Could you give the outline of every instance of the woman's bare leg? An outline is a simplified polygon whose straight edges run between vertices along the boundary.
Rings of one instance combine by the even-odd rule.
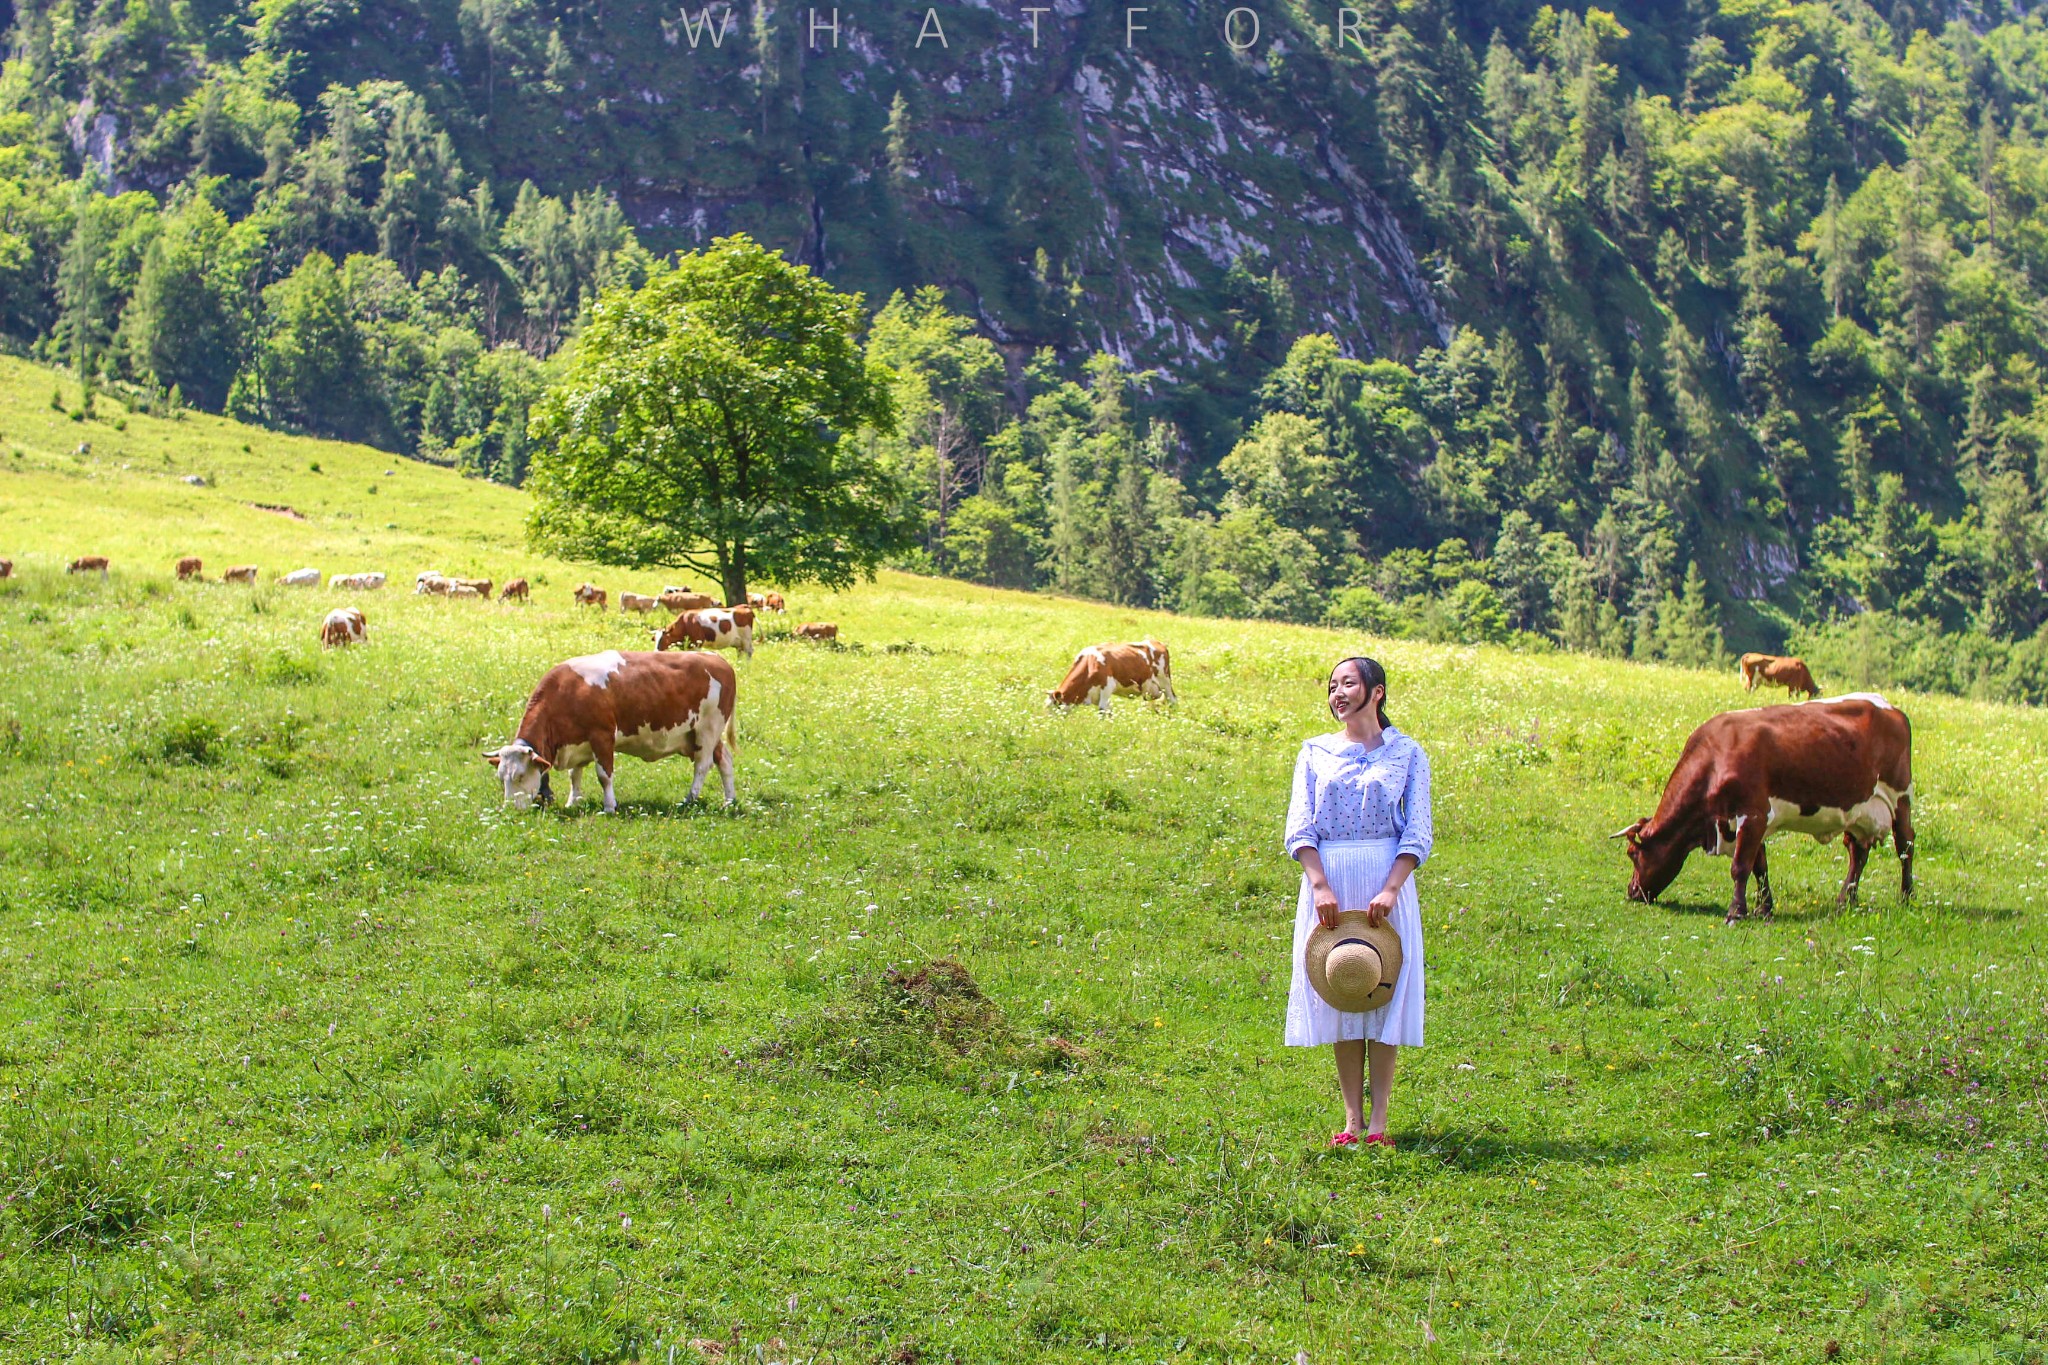
[[[1384,1134],[1388,1106],[1398,1059],[1398,1050],[1396,1046],[1374,1041],[1366,1045],[1370,1060],[1371,1113],[1366,1132],[1373,1134]],[[1356,1102],[1350,1097],[1356,1093],[1357,1060],[1354,1053],[1352,1090],[1347,1093],[1347,1107],[1352,1114],[1357,1113]],[[1339,1044],[1341,1048],[1357,1044]],[[1340,1053],[1340,1076],[1343,1070]]]
[[[1346,1113],[1345,1131],[1356,1136],[1365,1130],[1365,1119],[1363,1105],[1365,1044],[1363,1040],[1338,1041],[1334,1047],[1340,1090]],[[1383,1113],[1384,1100],[1378,1104]]]

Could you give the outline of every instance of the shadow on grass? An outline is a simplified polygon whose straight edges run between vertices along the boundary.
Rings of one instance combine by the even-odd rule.
[[[709,796],[693,801],[677,801],[652,798],[618,800],[615,812],[607,813],[603,808],[601,797],[594,799],[587,796],[573,806],[566,806],[557,801],[547,808],[555,818],[566,820],[609,818],[617,820],[735,818],[748,813],[748,804],[744,796],[730,807],[725,806],[721,796]]]
[[[1408,1150],[1430,1156],[1462,1171],[1478,1173],[1520,1169],[1538,1162],[1555,1161],[1597,1165],[1631,1161],[1649,1152],[1648,1144],[1532,1137],[1522,1138],[1504,1133],[1480,1132],[1454,1128],[1417,1137],[1397,1134],[1397,1140]]]

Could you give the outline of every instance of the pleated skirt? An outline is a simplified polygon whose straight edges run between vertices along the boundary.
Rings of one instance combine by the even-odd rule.
[[[1362,1039],[1400,1046],[1422,1046],[1424,1018],[1424,951],[1419,901],[1412,875],[1403,885],[1390,921],[1402,942],[1402,965],[1391,997],[1385,1005],[1371,1012],[1342,1012],[1325,1002],[1309,983],[1303,961],[1308,937],[1318,923],[1306,874],[1302,875],[1293,940],[1293,967],[1284,1039],[1286,1046],[1320,1046]],[[1325,872],[1343,910],[1363,910],[1381,889],[1398,851],[1398,839],[1324,842],[1318,846]]]

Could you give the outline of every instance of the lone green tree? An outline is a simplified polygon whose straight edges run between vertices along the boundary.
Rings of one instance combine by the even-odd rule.
[[[562,373],[535,409],[529,486],[536,496],[529,529],[535,547],[620,567],[680,567],[715,576],[728,602],[743,602],[750,579],[844,587],[915,542],[917,528],[902,510],[907,501],[860,432],[894,430],[890,372],[861,348],[862,302],[740,234],[657,268],[643,286],[600,294]]]

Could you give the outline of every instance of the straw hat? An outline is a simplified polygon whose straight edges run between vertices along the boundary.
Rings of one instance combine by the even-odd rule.
[[[1346,1014],[1380,1009],[1390,998],[1403,961],[1399,935],[1389,922],[1370,926],[1365,910],[1341,911],[1334,927],[1315,926],[1306,943],[1304,964],[1310,985],[1329,1005]]]

